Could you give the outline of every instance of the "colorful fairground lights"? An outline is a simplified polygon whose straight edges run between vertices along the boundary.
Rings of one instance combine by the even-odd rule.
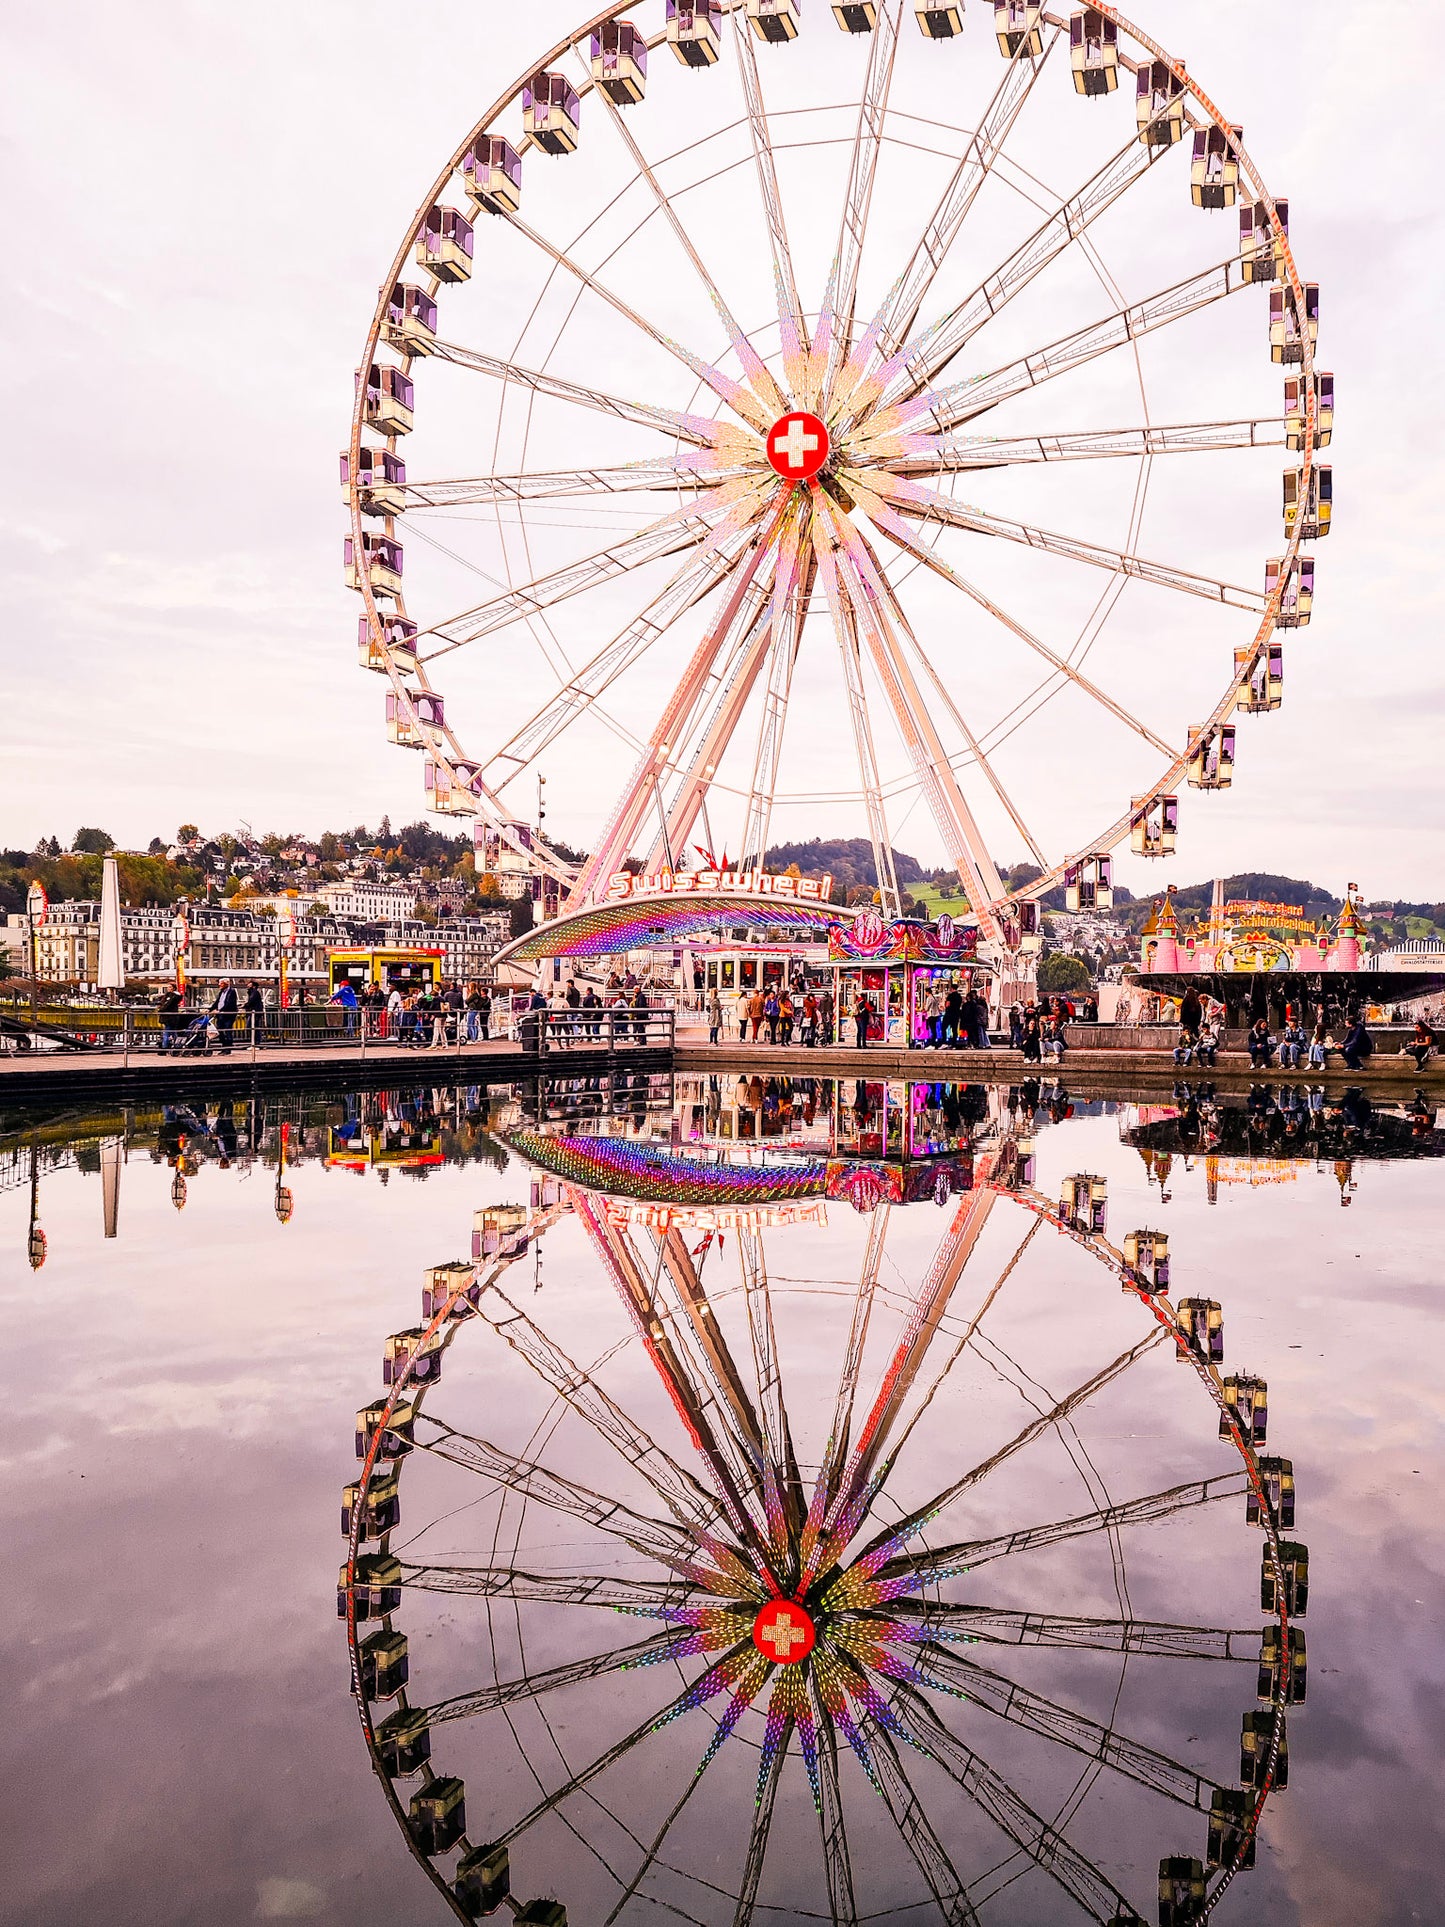
[[[1180,791],[1225,788],[1283,697],[1286,637],[1311,621],[1316,545],[1331,529],[1334,377],[1316,366],[1320,293],[1295,264],[1288,203],[1270,192],[1242,134],[1183,61],[1111,5],[1054,12],[1033,0],[931,5],[892,0],[638,0],[546,49],[447,153],[389,263],[356,373],[351,437],[342,458],[346,581],[361,595],[360,662],[384,679],[388,738],[421,756],[427,807],[476,822],[578,912],[599,901],[611,874],[691,866],[703,845],[755,870],[789,810],[847,812],[867,827],[886,918],[900,914],[892,847],[903,813],[922,803],[991,950],[1028,948],[1026,909],[1067,876],[1100,876],[1115,849],[1167,858],[1180,835]],[[578,863],[517,817],[544,763],[591,853]],[[1028,199],[1029,166],[1060,182],[1060,204]],[[456,52],[485,66],[489,28],[473,22]],[[622,770],[615,800],[591,794],[583,772]],[[1252,341],[1230,323],[1244,303],[1258,304]],[[1171,354],[1140,352],[1142,338],[1168,329]],[[1149,672],[1167,636],[1170,676]],[[1010,887],[1016,860],[1039,873]]]
[[[1202,1922],[1253,1860],[1266,1802],[1288,1781],[1287,1709],[1305,1698],[1309,1554],[1295,1533],[1295,1469],[1267,1451],[1268,1387],[1256,1373],[1224,1372],[1225,1316],[1217,1300],[1169,1294],[1176,1255],[1163,1231],[1139,1228],[1110,1243],[1104,1179],[1075,1172],[1054,1199],[1033,1188],[1033,1155],[1001,1117],[979,1130],[970,1191],[953,1201],[918,1285],[893,1289],[888,1241],[909,1214],[882,1205],[868,1218],[857,1282],[831,1281],[837,1384],[823,1401],[817,1465],[805,1471],[806,1403],[779,1347],[806,1254],[795,1227],[775,1235],[728,1216],[735,1270],[725,1268],[718,1237],[641,1227],[608,1207],[652,1191],[647,1158],[612,1160],[601,1191],[545,1173],[528,1208],[500,1206],[480,1263],[435,1266],[424,1277],[420,1322],[385,1341],[381,1395],[356,1420],[360,1472],[342,1504],[347,1553],[338,1585],[363,1733],[409,1847],[453,1916],[470,1921],[510,1904],[521,1921],[566,1922],[567,1896],[520,1902],[552,1878],[559,1824],[583,1841],[620,1917],[650,1917],[655,1902],[692,1921],[777,1914],[770,1887],[804,1851],[796,1834],[768,1849],[798,1771],[815,1815],[816,1917],[855,1920],[869,1847],[849,1846],[870,1801],[903,1855],[893,1904],[930,1919],[973,1921],[999,1886],[988,1867],[959,1866],[958,1812],[980,1815],[1004,1840],[1005,1863],[1049,1877],[1085,1918],[1124,1927]],[[1088,1509],[949,1541],[950,1509],[1087,1417],[1091,1399],[1129,1383],[1151,1357],[1186,1369],[1223,1467],[1122,1500],[1090,1487]],[[986,1307],[1040,1237],[1040,1265],[1076,1267],[1067,1292],[1122,1321],[1124,1348],[973,1463],[939,1415],[980,1313],[952,1315],[952,1300]],[[1172,1622],[987,1604],[994,1563],[1104,1535],[1117,1557],[1145,1558],[1169,1529],[1194,1531],[1205,1514],[1255,1529],[1263,1627],[1197,1624],[1199,1588]],[[1249,1669],[1237,1778],[1188,1761],[1112,1718],[1102,1721],[986,1662],[990,1647],[1118,1655],[1118,1664],[1200,1667],[1166,1708],[1194,1704],[1193,1687],[1233,1695],[1231,1661]],[[1197,1849],[1162,1856],[1156,1894],[1127,1896],[1062,1815],[1049,1819],[982,1751],[993,1718],[1131,1799],[1163,1799],[1171,1836],[1197,1828]],[[428,1595],[445,1595],[542,1637],[546,1659],[519,1658],[459,1693],[429,1698],[411,1667],[437,1655],[403,1628]],[[495,1772],[502,1748],[587,1682],[602,1682],[606,1744],[541,1745],[527,1781]],[[467,1491],[426,1496],[437,1462],[479,1479],[514,1523],[489,1554],[431,1550]],[[646,1359],[619,1379],[577,1363],[583,1324],[602,1303]],[[514,1447],[499,1443],[517,1383],[529,1384],[589,1442],[553,1458],[554,1420]],[[574,1290],[529,1291],[523,1256],[570,1221]],[[921,1425],[913,1450],[943,1487],[903,1510],[888,1495],[906,1445]],[[481,1374],[485,1433],[438,1411],[445,1365],[454,1407]],[[479,1723],[472,1785],[431,1756],[460,1750],[459,1720]],[[657,1831],[615,1806],[638,1787],[667,1791]],[[651,1386],[681,1423],[684,1457],[661,1444]],[[598,1651],[599,1609],[640,1630]],[[697,1812],[678,1822],[701,1790],[707,1814],[705,1864],[695,1866]],[[419,1495],[402,1540],[402,1484]]]

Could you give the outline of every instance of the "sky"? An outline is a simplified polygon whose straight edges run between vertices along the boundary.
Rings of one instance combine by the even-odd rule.
[[[470,10],[419,0],[404,16],[375,4],[237,9],[178,0],[152,17],[83,4],[27,11],[11,24],[0,136],[5,198],[30,245],[12,249],[3,528],[7,565],[0,843],[16,848],[93,823],[132,844],[192,819],[207,829],[319,829],[421,814],[420,759],[389,746],[379,725],[381,683],[356,667],[356,601],[341,585],[337,454],[347,435],[352,381],[378,285],[429,181],[486,104],[582,17],[554,0]],[[1441,292],[1439,213],[1422,114],[1408,110],[1403,67],[1430,73],[1445,53],[1445,18],[1416,10],[1408,48],[1339,0],[1300,13],[1288,5],[1142,0],[1137,15],[1238,122],[1271,188],[1289,198],[1296,257],[1322,291],[1321,365],[1337,374],[1335,532],[1319,546],[1315,620],[1289,643],[1286,701],[1277,716],[1242,719],[1240,777],[1224,796],[1191,798],[1175,879],[1261,868],[1410,899],[1440,897],[1441,560],[1433,529],[1445,476],[1434,440],[1430,351]],[[1048,826],[1076,847],[1113,752],[1072,776],[1063,707],[1037,740],[1010,743],[1010,777],[1040,789]],[[549,829],[585,847],[630,760],[596,738],[549,764]],[[1138,603],[1133,656],[1114,663],[1133,691],[1168,694],[1184,631],[1152,632]],[[472,719],[530,694],[538,665],[518,646],[497,653],[467,699]],[[797,794],[825,794],[836,678],[820,678],[791,728],[814,736],[815,766]],[[710,228],[719,276],[756,274],[762,251],[742,218]],[[459,474],[487,470],[481,407],[446,414]],[[790,807],[775,834],[860,833],[862,825],[822,802]],[[843,61],[847,44],[810,0],[805,43],[777,59]],[[620,344],[600,327],[591,340],[596,384],[638,392]],[[510,326],[526,270],[500,252],[486,298]],[[688,113],[681,70],[659,53],[652,73],[658,116]],[[1139,255],[1173,258],[1145,224],[1120,274],[1135,295],[1158,285]],[[931,862],[942,854],[923,813],[898,811],[893,840]],[[978,0],[971,0],[964,62],[998,64]],[[548,566],[595,545],[579,524],[552,530]],[[1169,878],[1125,857],[1118,873],[1139,890]],[[1189,529],[1162,478],[1161,532]],[[1201,517],[1201,544],[1222,524],[1234,502],[1221,498]],[[535,204],[583,181],[560,170],[539,187]],[[907,227],[909,176],[897,175],[896,233]],[[1211,368],[1200,393],[1227,400],[1226,370]],[[1278,549],[1276,519],[1249,552]],[[1154,420],[1202,418],[1159,406]]]

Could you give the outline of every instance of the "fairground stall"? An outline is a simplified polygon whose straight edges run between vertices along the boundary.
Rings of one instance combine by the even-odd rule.
[[[1362,1013],[1371,1021],[1385,1021],[1393,1009],[1445,989],[1445,946],[1423,939],[1379,951],[1372,947],[1359,896],[1352,885],[1337,919],[1312,919],[1301,906],[1253,901],[1226,901],[1218,885],[1207,921],[1181,929],[1173,888],[1156,904],[1143,928],[1138,986],[1176,1002],[1191,988],[1223,1005],[1231,1028],[1264,1016],[1277,1023],[1291,1007],[1303,1017],[1314,1011],[1335,1020]]]
[[[971,988],[987,1001],[997,973],[977,959],[978,930],[943,915],[931,924],[905,919],[887,921],[872,910],[862,912],[848,927],[837,923],[829,931],[829,954],[835,973],[840,1030],[862,996],[871,1008],[866,1040],[907,1047],[930,1040],[926,1011],[932,992],[944,997],[954,990],[966,997]]]
[[[388,992],[396,988],[405,995],[414,990],[437,990],[441,982],[444,953],[440,948],[394,947],[390,948],[339,948],[328,951],[329,993],[334,996],[348,982],[359,997],[363,991],[377,985]]]

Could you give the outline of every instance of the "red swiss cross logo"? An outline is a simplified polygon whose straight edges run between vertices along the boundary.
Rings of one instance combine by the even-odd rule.
[[[775,472],[789,482],[810,482],[822,469],[830,454],[830,438],[824,422],[817,415],[804,411],[795,411],[780,418],[769,433],[766,446],[768,459]]]
[[[797,1664],[807,1657],[815,1645],[816,1633],[813,1621],[803,1607],[787,1599],[773,1599],[761,1608],[755,1619],[752,1636],[755,1645],[766,1658],[781,1664]]]

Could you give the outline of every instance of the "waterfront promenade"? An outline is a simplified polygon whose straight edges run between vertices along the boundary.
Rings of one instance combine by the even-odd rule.
[[[845,1045],[781,1046],[730,1039],[711,1046],[703,1030],[684,1025],[674,1031],[671,1012],[653,1012],[645,1036],[553,1037],[540,1054],[511,1039],[423,1048],[375,1040],[256,1048],[238,1042],[229,1053],[136,1051],[29,1052],[0,1056],[0,1104],[88,1096],[138,1097],[168,1091],[275,1089],[302,1082],[340,1087],[439,1082],[501,1083],[540,1074],[587,1076],[621,1068],[711,1073],[722,1076],[822,1076],[964,1083],[1020,1083],[1030,1078],[1127,1084],[1158,1091],[1184,1081],[1237,1089],[1259,1081],[1362,1086],[1394,1093],[1421,1088],[1445,1091],[1445,1058],[1433,1058],[1422,1070],[1398,1051],[1407,1031],[1377,1030],[1375,1052],[1367,1068],[1352,1072],[1334,1052],[1326,1070],[1253,1069],[1243,1047],[1224,1049],[1214,1068],[1176,1066],[1166,1032],[1109,1032],[1108,1027],[1082,1027],[1081,1042],[1058,1063],[1029,1064],[1017,1050],[904,1049],[876,1044],[860,1050]]]

